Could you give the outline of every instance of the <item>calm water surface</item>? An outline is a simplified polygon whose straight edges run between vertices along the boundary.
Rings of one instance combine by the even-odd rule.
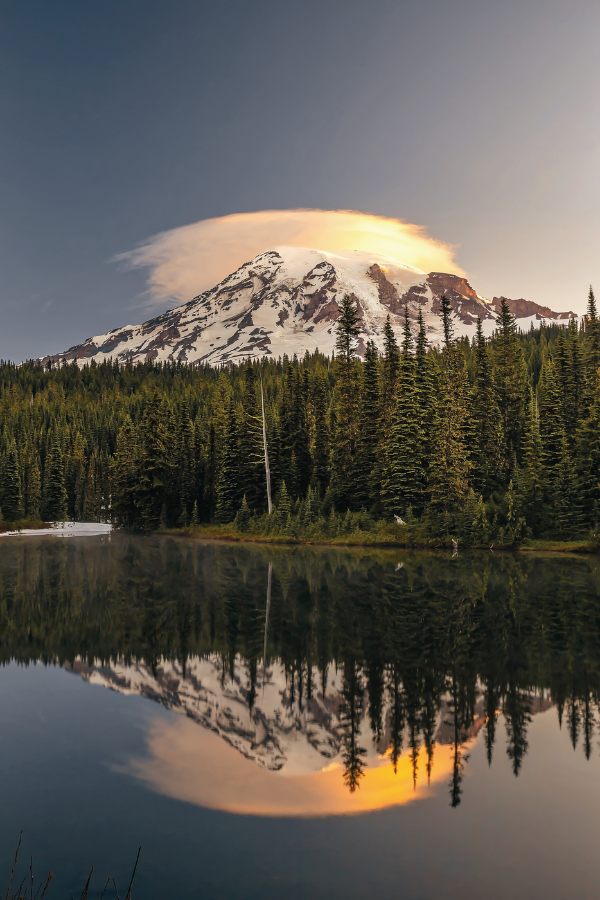
[[[98,898],[108,874],[115,876],[123,898],[138,846],[143,845],[133,898],[464,898],[597,898],[600,892],[600,751],[598,734],[600,683],[600,565],[596,558],[393,552],[389,551],[231,546],[165,538],[8,538],[0,545],[0,894],[21,829],[25,854],[34,853],[36,868],[56,872],[47,900],[79,895],[92,862],[97,876],[91,897]]]

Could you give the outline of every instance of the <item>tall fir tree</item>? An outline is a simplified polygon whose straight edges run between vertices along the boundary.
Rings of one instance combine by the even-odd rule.
[[[43,518],[47,521],[63,521],[67,514],[67,493],[65,485],[65,478],[64,455],[56,432],[51,441],[45,462],[43,488]]]
[[[312,438],[312,478],[314,487],[317,488],[319,496],[323,498],[326,492],[329,481],[329,465],[330,437],[327,416],[326,391],[324,377],[318,373],[312,377],[311,391],[313,419]]]
[[[515,318],[510,311],[507,300],[501,297],[501,307],[497,317],[494,347],[494,357],[497,401],[501,416],[504,451],[503,463],[505,474],[505,484],[509,481],[520,458],[525,420],[526,396],[526,371],[523,356],[518,342]]]
[[[430,523],[435,530],[444,531],[452,525],[455,516],[462,508],[467,498],[471,465],[468,456],[467,438],[469,425],[468,414],[469,393],[463,353],[453,338],[452,312],[449,300],[444,296],[441,300],[441,315],[444,344],[441,357],[440,391],[434,426],[432,453],[429,469]]]
[[[593,289],[590,285],[585,326],[584,352],[586,379],[586,397],[588,407],[592,403],[598,384],[600,364],[600,323]]]
[[[540,383],[540,431],[542,446],[543,476],[544,482],[544,502],[545,526],[555,531],[556,519],[561,502],[563,451],[564,429],[564,420],[562,400],[562,392],[556,364],[554,358],[549,358],[543,368]]]
[[[353,509],[369,509],[376,498],[372,496],[373,486],[372,476],[378,461],[378,449],[381,438],[380,427],[381,414],[380,409],[380,395],[378,353],[375,343],[369,340],[366,345],[360,390],[359,423],[356,454],[354,461],[355,474],[354,479],[355,490],[353,500]]]
[[[482,492],[486,499],[498,485],[501,462],[502,440],[502,426],[500,412],[497,403],[492,364],[487,343],[483,334],[481,319],[478,316],[476,338],[476,359],[472,409],[473,431],[474,440],[472,457],[473,467],[472,480],[477,490]]]
[[[522,466],[519,474],[518,495],[519,511],[524,517],[527,525],[531,530],[534,536],[538,535],[542,523],[541,510],[541,505],[543,497],[543,476],[542,447],[538,419],[537,400],[530,389],[530,399],[529,410],[524,437],[522,457]]]
[[[234,404],[232,397],[229,402],[227,425],[221,459],[219,478],[217,483],[215,520],[220,523],[228,523],[233,521],[241,504],[243,493],[243,484],[240,477],[238,430]]]
[[[9,445],[3,469],[2,500],[2,516],[7,521],[16,521],[22,518],[24,513],[21,482],[20,461],[15,442],[13,439]]]
[[[419,399],[415,384],[415,359],[412,352],[413,341],[409,325],[408,310],[406,306],[405,311],[404,333],[398,380],[397,398],[385,451],[386,473],[383,483],[383,499],[388,515],[407,516],[409,508],[420,513],[423,503],[424,487],[424,477],[421,452],[422,436],[420,428]]]
[[[388,314],[383,331],[383,341],[384,347],[382,381],[382,412],[384,420],[384,431],[389,427],[395,405],[400,361],[400,351],[391,323],[390,315]]]
[[[173,491],[175,471],[173,438],[174,429],[169,409],[156,390],[144,399],[141,419],[138,427],[139,449],[137,456],[137,480],[135,505],[137,509],[136,521],[143,530],[153,530],[158,528],[162,520],[165,524],[170,524],[169,517],[175,519],[179,506],[179,498]]]
[[[134,529],[137,525],[138,511],[135,503],[136,495],[139,448],[137,438],[137,431],[130,417],[127,416],[117,435],[116,449],[110,465],[112,492],[112,513],[116,524],[123,525]],[[83,489],[82,491],[81,509],[83,507]]]
[[[355,299],[346,294],[342,300],[339,316],[336,323],[336,341],[337,409],[336,421],[331,454],[331,477],[330,488],[337,508],[343,510],[350,505],[353,494],[352,476],[357,434],[358,388],[358,374],[356,360],[357,339],[360,332],[358,311]]]
[[[35,521],[41,518],[42,497],[41,474],[37,453],[34,453],[28,466],[26,488],[26,507],[25,512],[28,519]]]

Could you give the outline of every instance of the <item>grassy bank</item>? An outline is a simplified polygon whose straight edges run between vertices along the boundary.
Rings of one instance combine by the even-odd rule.
[[[202,524],[173,529],[164,529],[163,533],[201,538],[205,540],[262,543],[289,545],[367,546],[415,549],[453,549],[453,535],[431,537],[423,526],[401,526],[385,523],[370,529],[357,528],[347,533],[328,534],[319,528],[297,529],[288,533],[283,532],[266,534],[254,528],[241,529],[233,523],[226,525],[214,525]],[[459,550],[472,549],[500,551],[583,553],[592,554],[600,552],[600,545],[597,540],[583,539],[567,541],[532,539],[526,539],[519,543],[491,541],[483,543],[458,541]]]
[[[54,523],[47,522],[37,519],[21,519],[21,520],[9,522],[5,521],[0,521],[0,534],[12,531],[19,531],[27,529],[36,529],[49,528]]]

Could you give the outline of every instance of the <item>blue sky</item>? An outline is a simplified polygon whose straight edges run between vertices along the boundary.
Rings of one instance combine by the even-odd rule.
[[[96,3],[6,0],[0,14],[0,154],[2,186],[0,209],[0,356],[16,360],[62,350],[92,334],[146,318],[158,308],[147,306],[145,270],[128,271],[111,260],[157,234],[208,218],[270,209],[350,209],[424,225],[431,237],[453,245],[456,260],[480,294],[521,297],[583,312],[589,282],[599,281],[599,125],[597,36],[600,32],[600,4],[583,0],[417,0],[321,0],[189,2],[185,0],[102,0]]]

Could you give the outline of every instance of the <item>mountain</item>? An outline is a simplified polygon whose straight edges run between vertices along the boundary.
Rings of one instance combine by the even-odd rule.
[[[224,679],[222,660],[216,656],[188,658],[184,671],[179,663],[165,660],[153,669],[143,661],[114,663],[110,666],[78,659],[64,668],[93,685],[102,686],[122,694],[142,696],[186,717],[217,735],[244,756],[266,770],[296,774],[320,771],[333,762],[342,762],[345,728],[343,720],[342,670],[330,674],[324,696],[319,687],[320,677],[316,670],[311,672],[314,688],[309,698],[290,688],[289,674],[281,661],[272,661],[266,671],[259,670],[257,689],[252,708],[249,704],[248,667],[239,657],[235,660],[232,678]],[[383,730],[379,743],[374,741],[367,714],[368,704],[364,703],[359,717],[360,743],[365,749],[365,761],[371,765],[387,751],[391,738],[392,708],[388,698],[383,705]],[[455,738],[448,698],[444,698],[436,718],[435,738],[436,744],[451,744]],[[481,695],[475,704],[473,721],[461,735],[463,740],[475,738],[485,722],[484,701]],[[552,702],[537,695],[529,697],[529,712],[533,714],[549,709]]]
[[[262,253],[225,278],[222,282],[186,303],[137,326],[127,326],[90,338],[64,352],[42,358],[41,363],[76,360],[80,364],[112,358],[120,361],[166,360],[218,364],[265,356],[298,355],[318,349],[330,355],[335,345],[335,323],[339,313],[339,300],[348,293],[358,302],[362,331],[358,349],[361,354],[369,337],[382,347],[382,328],[389,313],[396,334],[400,338],[406,304],[413,325],[421,308],[431,342],[435,343],[440,337],[439,323],[440,297],[448,296],[454,313],[456,335],[474,336],[478,315],[482,320],[486,335],[493,332],[501,298],[486,299],[477,294],[465,278],[445,273],[426,273],[389,258],[357,250],[335,254],[307,248],[281,247]],[[555,312],[532,302],[521,299],[507,301],[521,329],[528,329],[531,323],[546,320],[568,320],[576,315],[571,312]]]

